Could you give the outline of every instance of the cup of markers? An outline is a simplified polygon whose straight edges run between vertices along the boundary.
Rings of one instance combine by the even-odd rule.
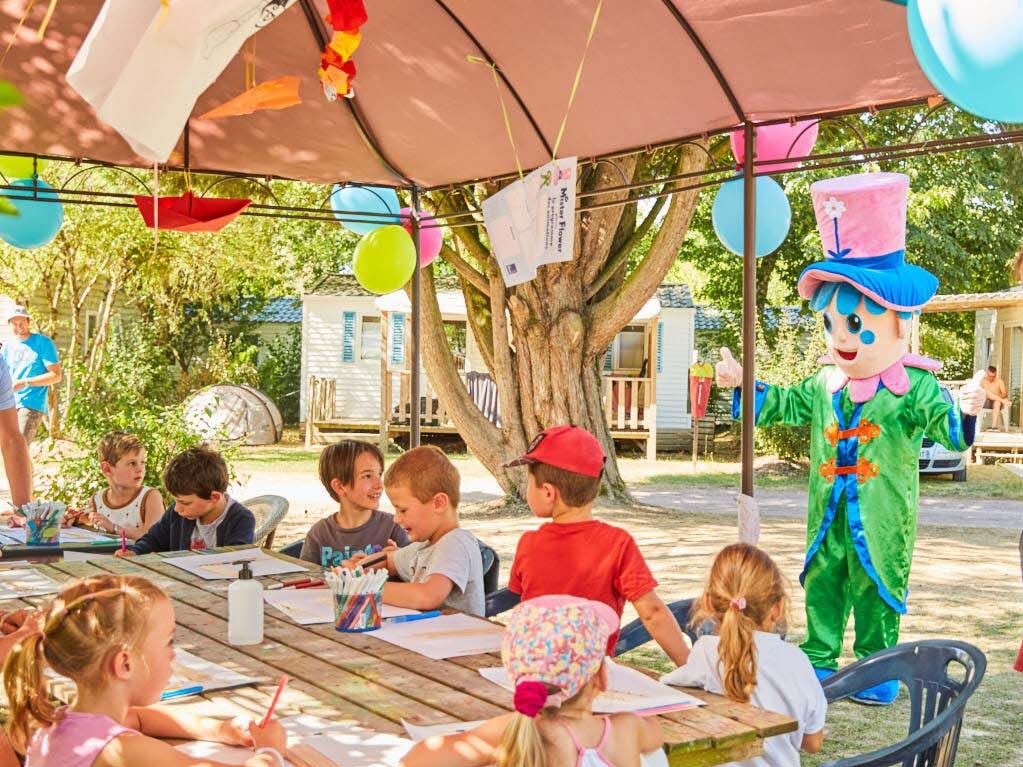
[[[58,502],[32,501],[25,504],[18,509],[16,513],[25,518],[26,536],[26,546],[58,546],[60,541],[60,529],[66,506]]]
[[[360,567],[353,570],[334,568],[325,572],[324,579],[333,594],[334,604],[335,630],[340,632],[353,633],[370,631],[380,628],[382,624],[382,598],[383,588],[389,576],[386,569],[365,573]]]

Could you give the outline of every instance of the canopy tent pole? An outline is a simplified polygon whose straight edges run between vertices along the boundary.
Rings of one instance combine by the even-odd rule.
[[[744,209],[743,285],[742,334],[742,359],[743,373],[741,405],[741,493],[751,497],[754,493],[753,469],[755,413],[754,409],[755,369],[756,291],[756,192],[754,170],[755,125],[747,120],[744,125]]]
[[[420,203],[420,189],[414,185],[410,188],[411,200],[411,220],[412,237],[415,249],[415,266],[412,278],[411,315],[413,343],[411,353],[410,394],[410,449],[419,446],[421,441],[420,422],[420,376],[421,354],[421,278],[420,255],[420,223],[419,219]]]

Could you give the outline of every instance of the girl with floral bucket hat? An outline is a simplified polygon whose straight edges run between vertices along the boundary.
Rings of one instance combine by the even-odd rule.
[[[469,732],[426,740],[416,745],[403,760],[400,767],[479,767],[495,764],[499,767],[634,767],[641,764],[642,754],[662,748],[663,734],[658,722],[629,713],[600,716],[593,714],[593,701],[607,686],[607,673],[604,661],[608,637],[620,625],[618,615],[604,603],[563,595],[550,595],[522,602],[511,614],[502,646],[502,662],[514,687],[514,712],[492,719]]]

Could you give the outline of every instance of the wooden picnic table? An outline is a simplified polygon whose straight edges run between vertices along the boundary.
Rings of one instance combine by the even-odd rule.
[[[33,566],[57,580],[107,573],[142,575],[157,583],[173,600],[177,618],[176,645],[202,657],[263,681],[259,686],[207,693],[202,706],[207,714],[263,716],[278,678],[285,673],[292,679],[278,707],[279,717],[308,714],[385,733],[404,734],[401,720],[421,725],[485,719],[513,710],[512,693],[482,677],[476,669],[501,664],[498,656],[492,654],[434,660],[373,637],[372,633],[352,634],[336,632],[331,624],[302,626],[285,619],[276,609],[266,609],[263,644],[239,647],[227,644],[227,580],[204,580],[168,563],[165,559],[190,552],[176,552],[121,559],[106,556],[89,562],[60,561]],[[698,690],[685,691],[707,702],[705,706],[658,716],[664,732],[669,763],[674,767],[698,767],[745,759],[762,754],[764,738],[796,730],[797,723],[789,717]],[[264,583],[296,577],[296,575],[261,578]],[[309,563],[274,554],[312,570]],[[36,605],[47,598],[25,600]],[[8,601],[2,606],[9,609],[17,603]]]

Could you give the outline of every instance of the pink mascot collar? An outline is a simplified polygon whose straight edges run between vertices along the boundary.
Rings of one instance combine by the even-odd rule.
[[[836,366],[828,373],[828,388],[831,393],[837,392],[848,385],[850,398],[856,405],[871,400],[877,391],[879,383],[895,395],[901,396],[907,393],[910,387],[909,377],[906,371],[906,366],[935,372],[941,369],[943,363],[926,357],[907,353],[881,373],[866,378],[850,379]],[[825,355],[819,359],[822,364],[835,364],[830,355]]]

